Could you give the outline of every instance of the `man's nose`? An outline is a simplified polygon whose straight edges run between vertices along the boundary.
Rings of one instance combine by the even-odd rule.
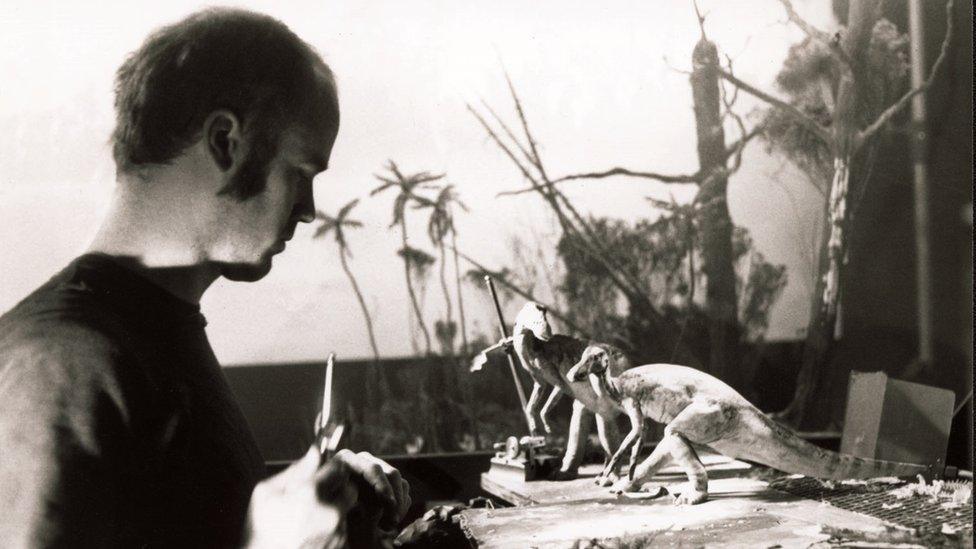
[[[299,193],[296,199],[293,215],[299,222],[309,223],[315,220],[315,209],[314,196],[311,181],[300,185]]]

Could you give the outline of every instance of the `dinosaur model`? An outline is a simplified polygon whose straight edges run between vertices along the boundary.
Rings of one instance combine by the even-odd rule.
[[[691,444],[705,445],[728,457],[752,461],[789,473],[825,479],[862,479],[886,476],[909,476],[931,472],[929,466],[859,458],[823,449],[801,439],[788,429],[769,418],[728,385],[714,377],[693,368],[669,364],[653,364],[640,366],[618,373],[611,369],[612,357],[606,348],[596,343],[584,349],[581,360],[566,374],[570,381],[589,380],[595,392],[618,403],[631,420],[631,430],[607,464],[608,469],[614,468],[627,450],[631,448],[631,463],[628,476],[615,483],[611,489],[617,493],[636,491],[672,458],[681,467],[690,480],[688,486],[674,501],[678,504],[695,504],[707,500],[707,473]],[[637,465],[643,422],[646,417],[665,425],[664,436],[647,459]]]
[[[565,375],[580,359],[590,342],[562,334],[553,334],[547,316],[547,308],[535,302],[527,302],[516,317],[512,336],[485,350],[475,361],[475,366],[486,361],[485,353],[500,347],[512,347],[523,367],[534,380],[533,388],[525,409],[531,435],[538,434],[537,414],[547,434],[552,431],[547,416],[562,394],[569,395],[574,399],[565,455],[557,479],[575,479],[586,437],[582,425],[587,413],[595,413],[599,440],[609,458],[620,439],[615,419],[621,412],[619,405],[610,399],[598,396],[588,382],[570,382]],[[616,375],[631,367],[631,363],[620,349],[608,344],[600,344],[610,355],[610,368]],[[615,477],[615,468],[604,468],[606,474],[596,480],[603,485],[610,485]],[[549,387],[553,387],[545,404],[540,411],[544,391]]]

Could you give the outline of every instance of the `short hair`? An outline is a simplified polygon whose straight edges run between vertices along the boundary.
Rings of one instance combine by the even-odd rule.
[[[138,50],[131,54],[117,71],[115,95],[116,126],[112,136],[114,158],[119,171],[128,172],[148,164],[164,164],[177,156],[198,138],[205,118],[216,110],[227,109],[241,120],[245,133],[251,136],[255,152],[268,162],[276,153],[280,133],[290,125],[309,115],[309,107],[338,125],[335,83],[332,72],[313,48],[298,37],[283,23],[269,16],[239,9],[213,8],[195,13],[150,35]],[[254,189],[227,189],[243,200],[263,190],[263,178]]]

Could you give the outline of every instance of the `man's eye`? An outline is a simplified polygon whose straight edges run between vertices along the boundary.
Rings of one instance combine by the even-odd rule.
[[[296,183],[300,185],[311,184],[315,176],[308,175],[301,171],[297,171],[295,177]]]

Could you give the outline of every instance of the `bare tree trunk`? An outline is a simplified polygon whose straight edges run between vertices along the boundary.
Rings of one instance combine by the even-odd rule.
[[[455,276],[455,282],[459,314],[460,330],[462,341],[461,355],[465,357],[468,357],[469,348],[466,330],[466,321],[463,302],[461,274],[459,264],[456,240],[456,234],[452,229],[452,245]]]
[[[430,335],[423,318],[413,285],[410,269],[410,260],[406,254],[403,259],[404,259],[405,276],[408,293],[414,313],[425,340],[425,350],[426,356],[430,356],[432,352],[431,340]],[[405,219],[401,219],[401,232],[402,248],[405,254],[408,248],[407,235],[407,231]]]
[[[834,172],[829,195],[825,239],[822,249],[819,276],[799,374],[793,400],[777,417],[795,428],[800,428],[808,418],[808,412],[828,377],[833,351],[841,282],[846,251],[848,202],[850,195],[850,168],[859,138],[858,113],[863,104],[862,95],[868,93],[857,72],[866,65],[865,57],[873,28],[880,15],[881,0],[852,0],[849,5],[847,30],[839,44],[845,56],[838,87],[831,127],[832,133],[831,145],[834,152]]]
[[[826,379],[832,357],[839,299],[839,285],[843,267],[845,235],[844,226],[849,178],[849,165],[847,159],[839,158],[835,160],[835,173],[826,209],[827,222],[823,227],[817,282],[813,296],[807,332],[793,399],[786,409],[775,416],[798,429],[803,424],[810,406],[815,402]]]
[[[444,329],[448,331],[453,323],[453,308],[447,283],[446,276],[446,249],[444,243],[439,241],[438,245],[440,257],[439,266],[439,281],[445,302],[445,310]],[[448,356],[454,356],[454,336],[447,332],[445,332],[442,343],[443,353]]]
[[[693,51],[693,70],[691,78],[697,134],[700,172],[706,176],[700,184],[696,200],[700,204],[699,221],[701,232],[703,267],[706,278],[706,294],[705,309],[709,322],[709,372],[740,389],[742,380],[738,376],[738,354],[739,332],[737,313],[736,280],[732,244],[733,226],[729,214],[726,197],[728,178],[725,168],[727,153],[720,109],[720,93],[717,74],[718,60],[716,46],[703,36]]]
[[[367,328],[370,344],[374,359],[373,364],[368,368],[366,395],[367,404],[372,410],[376,410],[381,403],[389,394],[389,387],[380,371],[380,355],[376,341],[371,317],[360,288],[348,265],[345,250],[340,248],[340,264],[351,284],[362,311]]]

